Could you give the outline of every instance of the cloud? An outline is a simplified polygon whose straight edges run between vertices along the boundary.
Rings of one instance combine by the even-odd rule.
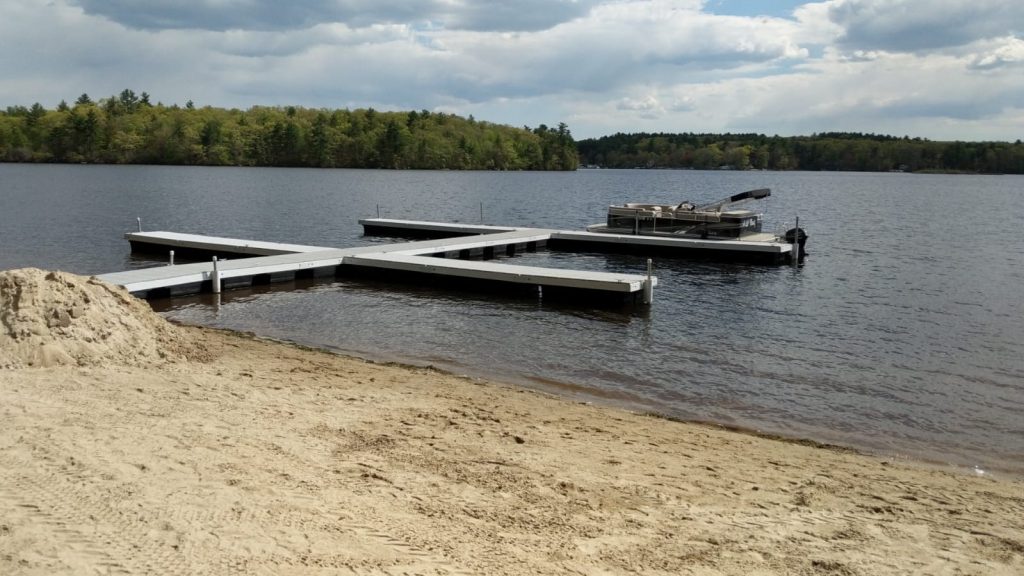
[[[990,139],[1016,141],[1024,124],[1024,75],[995,71],[984,78],[966,66],[967,58],[950,55],[940,57],[882,53],[873,60],[843,60],[842,52],[833,50],[825,58],[806,63],[784,73],[760,77],[734,77],[711,82],[665,86],[656,93],[658,116],[648,113],[655,108],[641,98],[650,88],[638,86],[636,93],[626,93],[631,100],[620,99],[604,102],[583,97],[574,104],[569,123],[576,135],[597,135],[635,131],[750,132],[787,135],[837,131],[869,132],[953,140]],[[687,99],[689,105],[676,110],[662,104],[674,98]]]
[[[441,23],[448,29],[479,31],[541,31],[586,16],[598,2],[593,0],[487,0],[471,2],[445,3],[448,10],[441,13],[435,21]]]
[[[200,31],[188,35],[205,45],[210,50],[218,53],[256,58],[300,55],[314,49],[324,47],[334,47],[342,50],[358,46],[372,46],[404,41],[415,42],[415,31],[409,26],[398,24],[380,24],[362,28],[350,28],[343,24],[318,24],[298,34],[288,31],[271,31],[235,30],[220,32]],[[166,31],[161,35],[182,35],[183,31]]]
[[[153,2],[74,0],[83,12],[57,2],[51,6],[69,22],[72,37],[106,29],[107,44],[96,42],[83,50],[111,63],[149,60],[161,80],[186,73],[189,79],[175,87],[173,98],[198,100],[197,91],[261,98],[261,102],[298,93],[321,95],[316,102],[358,102],[364,98],[378,105],[426,107],[456,102],[477,103],[495,98],[533,98],[549,93],[602,92],[657,76],[655,84],[721,74],[766,62],[804,59],[808,54],[794,39],[798,32],[793,20],[766,17],[755,19],[703,14],[700,1],[647,0],[615,1],[594,6],[592,2],[542,2],[547,9],[527,11],[547,13],[550,21],[565,20],[549,29],[500,33],[448,28],[441,23],[382,22],[401,19],[404,14],[384,1],[360,16],[365,26],[333,21],[312,24],[300,32],[261,25],[269,20],[282,27],[307,23],[313,16],[360,8],[359,0],[314,2],[306,0],[290,6],[287,17],[273,18],[277,5],[255,0],[205,0],[185,10],[182,3],[159,0]],[[410,3],[434,11],[429,18],[446,18],[457,27],[484,27],[486,18],[500,18],[502,2],[481,2],[433,2]],[[53,45],[67,44],[58,28],[51,27]],[[218,78],[217,84],[199,85],[196,76]],[[115,20],[140,25],[119,30]],[[178,28],[202,22],[207,29]],[[164,29],[146,28],[159,23]],[[154,85],[143,88],[154,94]],[[62,66],[55,58],[49,65]]]
[[[417,19],[419,14],[430,14],[439,9],[441,3],[428,0],[295,0],[284,2],[267,0],[72,0],[88,14],[102,17],[130,28],[156,31],[182,29],[221,31],[232,30],[290,30],[307,28],[322,22],[341,22],[357,27],[383,23],[402,22]]]
[[[851,53],[841,55],[840,57],[843,61],[852,62],[869,62],[877,60],[885,56],[885,52],[875,51],[856,50]]]
[[[130,28],[150,30],[186,29],[220,31],[235,30],[290,30],[305,29],[322,23],[339,23],[355,28],[401,23],[432,23],[450,29],[486,31],[526,31],[543,30],[586,14],[593,2],[585,0],[519,0],[515,2],[484,0],[469,2],[456,2],[441,0],[292,0],[285,2],[272,0],[74,0],[87,14],[99,16]]]
[[[662,117],[666,110],[654,95],[648,95],[639,100],[628,97],[621,99],[616,106],[617,110],[636,113],[639,117],[649,119],[656,119]]]
[[[979,40],[1010,35],[1024,28],[1024,3],[1010,0],[832,0],[825,3],[825,14],[830,22],[842,29],[836,42],[847,50],[881,50],[895,52],[918,52],[963,46]]]
[[[1024,39],[1013,37],[997,39],[994,46],[973,57],[969,67],[978,70],[993,70],[1001,68],[1020,66],[1024,65]]]
[[[743,3],[730,4],[733,15],[714,14],[702,0],[595,0],[506,3],[464,0],[383,0],[301,0],[285,9],[261,0],[202,0],[187,9],[168,1],[6,0],[0,27],[0,106],[40,102],[49,107],[87,91],[95,100],[128,89],[148,92],[156,102],[247,108],[254,105],[441,110],[514,125],[567,122],[579,137],[637,131],[761,132],[784,135],[839,130],[972,139],[1017,139],[1024,128],[1024,44],[1019,33],[999,32],[1021,27],[1017,4],[992,2],[835,0],[807,3],[779,16],[735,16]],[[928,30],[943,41],[922,38]],[[942,36],[957,26],[959,36]]]
[[[649,78],[656,83],[674,82],[700,74],[721,74],[748,64],[806,58],[807,52],[793,41],[795,30],[792,21],[777,19],[749,19],[713,16],[699,12],[700,4],[652,0],[632,2],[614,2],[594,8],[588,16],[542,32],[493,36],[476,33],[444,34],[437,37],[436,46],[460,56],[447,63],[474,80],[474,85],[463,86],[467,98],[487,97],[494,92],[588,91],[601,92]]]

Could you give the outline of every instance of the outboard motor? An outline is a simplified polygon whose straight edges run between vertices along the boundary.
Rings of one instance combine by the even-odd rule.
[[[807,254],[805,250],[805,246],[808,236],[803,228],[793,228],[785,232],[784,236],[785,242],[792,244],[795,238],[799,248],[798,258],[797,262],[802,261]]]

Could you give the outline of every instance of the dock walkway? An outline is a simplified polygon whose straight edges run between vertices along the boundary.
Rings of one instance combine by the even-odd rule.
[[[748,236],[740,240],[703,239],[683,236],[661,235],[657,236],[523,228],[503,228],[488,226],[375,218],[359,220],[367,235],[418,237],[449,237],[453,235],[485,234],[490,235],[511,230],[524,231],[533,230],[539,233],[547,233],[546,246],[556,250],[605,252],[692,257],[719,260],[732,260],[768,264],[779,264],[790,262],[793,251],[792,244],[777,241],[772,234],[760,234]]]
[[[359,220],[366,235],[419,238],[415,241],[342,248],[279,243],[168,232],[133,232],[125,235],[134,252],[167,253],[171,250],[185,258],[219,256],[219,261],[132,270],[101,275],[100,279],[117,284],[140,296],[155,297],[207,291],[220,292],[223,287],[255,285],[327,274],[344,275],[348,273],[410,276],[454,283],[546,288],[551,292],[624,296],[650,303],[657,280],[653,275],[607,273],[545,268],[492,262],[494,258],[509,257],[543,247],[587,252],[616,252],[736,260],[774,264],[792,262],[793,246],[766,234],[735,240],[718,240],[666,235],[636,235],[374,218]]]
[[[489,259],[535,250],[546,243],[556,231],[539,229],[460,226],[459,231],[477,230],[470,236],[345,248],[336,248],[276,243],[169,232],[132,232],[125,235],[134,251],[149,252],[187,251],[192,256],[217,255],[216,261],[146,268],[99,275],[99,279],[122,286],[134,294],[145,297],[158,297],[201,292],[220,292],[224,287],[249,286],[318,275],[374,272],[421,277],[440,278],[450,282],[536,289],[544,294],[570,294],[650,301],[657,281],[655,276],[544,268],[493,262]],[[429,230],[431,234],[442,233],[443,227]],[[478,256],[484,261],[468,260]]]

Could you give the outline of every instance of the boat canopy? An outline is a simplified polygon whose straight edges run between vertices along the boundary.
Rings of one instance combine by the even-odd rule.
[[[766,198],[771,194],[770,189],[766,188],[761,188],[742,192],[720,200],[711,203],[696,207],[695,210],[700,211],[722,211],[725,207],[750,200],[754,200]]]

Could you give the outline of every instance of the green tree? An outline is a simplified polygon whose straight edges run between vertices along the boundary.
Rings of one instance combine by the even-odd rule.
[[[330,129],[328,117],[323,111],[317,114],[309,134],[309,147],[311,158],[311,162],[314,166],[323,167],[329,167],[332,163],[332,152]]]
[[[402,167],[403,160],[402,155],[404,147],[403,134],[402,130],[394,119],[389,119],[377,145],[377,153],[380,163],[380,167],[387,168],[397,168]]]
[[[138,104],[138,98],[133,91],[129,89],[125,89],[120,94],[118,99],[122,110],[127,113],[133,113],[136,111]]]

